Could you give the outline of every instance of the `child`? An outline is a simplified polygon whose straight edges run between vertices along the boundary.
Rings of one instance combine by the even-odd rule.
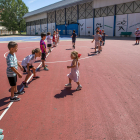
[[[54,32],[53,37],[53,47],[56,47],[56,34]]]
[[[104,47],[105,41],[105,36],[109,36],[105,34],[107,33],[104,32],[104,28],[102,31],[102,43]]]
[[[135,45],[139,45],[140,33],[139,27],[138,26],[136,31],[135,29],[136,41]]]
[[[7,75],[9,82],[9,83],[11,87],[11,95],[10,100],[11,102],[15,102],[20,100],[21,99],[15,96],[18,95],[24,94],[24,92],[19,92],[17,89],[17,74],[19,78],[22,78],[22,75],[17,71],[18,67],[19,66],[22,72],[23,70],[23,68],[22,67],[17,60],[15,53],[16,51],[17,53],[18,48],[18,44],[12,41],[8,43],[9,54],[8,55],[6,59],[7,65]]]
[[[51,37],[51,33],[49,31],[47,34],[47,47],[49,48],[49,52],[51,52],[52,41]]]
[[[77,37],[74,29],[73,32],[73,33],[71,37],[72,37],[72,42],[74,50],[75,49],[75,45],[76,37]]]
[[[46,33],[41,33],[40,47],[40,48],[42,52],[42,59],[41,57],[42,63],[42,67],[44,67],[44,70],[48,71],[50,69],[48,69],[46,64],[45,66],[45,62],[46,54],[48,54],[46,51],[46,45],[44,40],[46,39]]]
[[[58,33],[58,44],[59,42],[60,36],[60,32],[61,30],[56,29],[56,30]]]
[[[69,83],[64,86],[69,87],[71,87],[71,82],[73,79],[75,83],[76,82],[78,85],[77,90],[76,88],[77,91],[81,89],[82,87],[79,82],[79,67],[80,63],[78,61],[78,52],[74,51],[71,53],[71,59],[73,59],[71,66],[67,66],[67,68],[71,68],[71,73],[67,75],[69,79]],[[79,56],[80,58],[80,55]]]
[[[32,50],[32,54],[27,56],[27,57],[24,58],[22,62],[22,66],[24,70],[24,72],[27,72],[28,73],[25,79],[25,81],[23,81],[23,84],[25,88],[29,88],[28,87],[27,83],[26,83],[28,79],[31,75],[31,71],[29,70],[32,70],[34,75],[34,77],[32,78],[36,79],[40,77],[38,76],[36,76],[36,71],[35,73],[36,69],[33,65],[33,64],[36,60],[36,58],[41,56],[41,50],[38,48],[34,49],[36,50]]]
[[[96,32],[96,35],[94,35],[94,38],[92,42],[92,44],[95,39],[95,52],[96,54],[96,49],[98,45],[98,51],[100,54],[101,48],[100,44],[101,45],[100,43],[101,39],[101,34],[100,36],[98,29]]]
[[[59,42],[59,33],[57,31],[56,36],[56,41],[58,45]]]

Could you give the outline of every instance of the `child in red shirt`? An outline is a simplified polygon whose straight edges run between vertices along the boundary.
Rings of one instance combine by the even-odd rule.
[[[52,39],[53,43],[53,47],[56,47],[56,36],[54,32],[53,37],[53,41]]]

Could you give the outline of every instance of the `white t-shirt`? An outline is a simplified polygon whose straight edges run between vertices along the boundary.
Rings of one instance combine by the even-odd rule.
[[[140,30],[135,30],[136,37],[140,37]]]
[[[35,54],[30,54],[32,55],[29,55],[23,59],[23,60],[21,65],[25,67],[26,67],[29,62],[29,66],[30,66],[36,61]]]
[[[47,39],[47,44],[52,44],[52,39],[50,35],[48,35],[46,39]]]

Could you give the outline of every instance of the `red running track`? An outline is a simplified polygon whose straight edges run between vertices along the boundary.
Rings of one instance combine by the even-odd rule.
[[[25,94],[21,96],[21,101],[13,104],[4,116],[0,122],[0,128],[4,129],[5,140],[80,140],[139,140],[140,138],[140,70],[140,46],[133,46],[134,42],[132,41],[127,41],[107,40],[102,53],[98,55],[94,55],[94,44],[91,44],[91,41],[77,41],[76,46],[77,51],[82,54],[81,58],[89,57],[87,56],[92,54],[92,57],[80,60],[80,81],[83,87],[82,91],[76,91],[77,84],[72,83],[72,90],[65,89],[64,86],[68,81],[67,74],[71,71],[66,67],[72,63],[65,60],[70,60],[71,46],[71,41],[61,42],[52,52],[47,58],[48,65],[50,70],[47,72],[42,69],[36,74],[40,76],[40,79],[31,82],[28,89],[25,89]],[[0,87],[1,91],[0,96],[0,116],[8,105],[10,94],[9,89],[10,89],[6,75],[6,62],[3,54],[8,51],[6,42],[0,45],[1,50],[0,61],[1,67],[0,71],[1,75],[1,82]],[[17,53],[18,60],[22,60],[25,56],[29,55],[33,48],[39,47],[39,43],[19,43],[19,50]],[[19,86],[26,76],[24,74],[22,79],[18,79],[18,84]],[[36,63],[36,68],[40,63]],[[61,62],[55,62],[57,61],[63,61]]]

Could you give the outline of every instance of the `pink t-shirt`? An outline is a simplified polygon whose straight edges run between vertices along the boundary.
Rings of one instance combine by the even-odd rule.
[[[44,52],[45,54],[44,48],[43,50],[43,46],[44,44],[46,50],[46,44],[44,40],[40,40],[40,48],[43,54]]]

